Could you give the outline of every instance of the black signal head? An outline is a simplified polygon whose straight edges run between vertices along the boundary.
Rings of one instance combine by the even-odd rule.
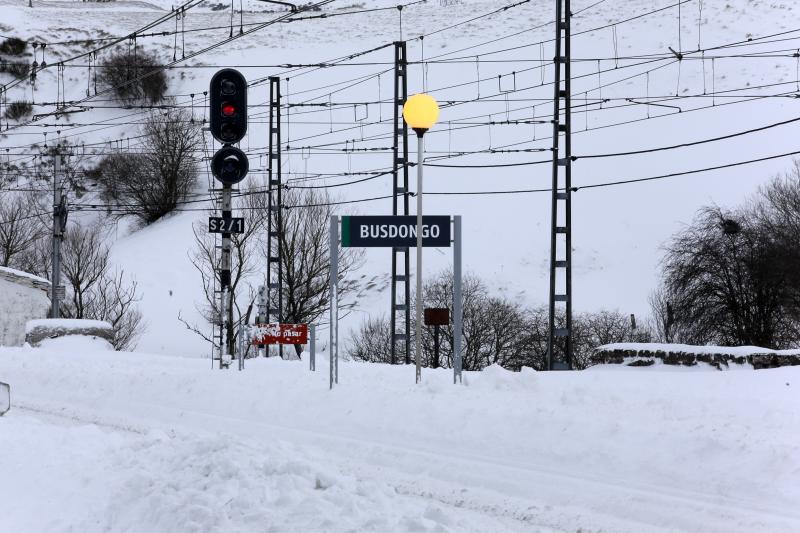
[[[247,174],[249,169],[249,162],[246,155],[240,149],[230,146],[225,146],[216,152],[212,159],[211,167],[213,176],[225,185],[232,185],[242,181]]]
[[[237,69],[221,69],[212,77],[209,90],[210,106],[210,129],[212,136],[220,142],[226,144],[232,144],[240,141],[244,136],[247,130],[247,83],[243,75]]]

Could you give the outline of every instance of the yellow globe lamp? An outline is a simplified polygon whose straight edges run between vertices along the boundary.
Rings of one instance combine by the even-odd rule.
[[[407,124],[416,132],[418,136],[421,136],[436,123],[439,116],[439,107],[435,99],[430,95],[423,93],[419,93],[409,97],[403,107],[403,117]]]

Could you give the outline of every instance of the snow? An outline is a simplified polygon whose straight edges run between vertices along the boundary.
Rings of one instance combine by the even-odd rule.
[[[222,435],[199,436],[176,432],[150,431],[143,434],[110,431],[91,425],[50,425],[25,415],[8,419],[6,429],[17,437],[10,442],[0,434],[3,451],[15,459],[27,459],[3,469],[6,476],[22,481],[11,490],[0,488],[1,500],[19,503],[4,510],[4,526],[19,531],[53,531],[66,530],[95,531],[231,533],[257,531],[485,531],[495,525],[475,512],[461,511],[411,495],[400,495],[389,485],[344,474],[334,467],[297,458],[297,450],[283,444],[231,440]],[[75,481],[82,489],[77,492],[51,481],[54,476]],[[51,462],[54,439],[59,445],[59,453],[71,460]],[[19,437],[36,444],[21,449]]]
[[[193,246],[192,225],[207,213],[184,211],[137,232],[126,222],[115,224],[110,236],[113,262],[138,281],[147,328],[137,353],[102,351],[102,343],[70,337],[46,341],[41,348],[0,348],[0,380],[11,383],[13,408],[0,422],[0,530],[26,531],[362,531],[769,532],[800,532],[799,368],[724,373],[685,368],[600,366],[582,373],[510,373],[498,367],[464,375],[464,386],[453,386],[450,371],[424,371],[422,385],[414,385],[413,369],[341,362],[339,387],[328,391],[326,362],[320,354],[316,374],[304,362],[248,361],[245,372],[210,370],[209,345],[177,320],[200,324],[201,283],[188,258]],[[600,56],[603,70],[614,69],[613,55],[662,54],[677,46],[676,9],[610,26],[672,1],[604,1],[572,20],[575,32],[609,24],[606,28],[572,38],[575,100],[573,152],[580,156],[667,146],[742,131],[797,116],[800,99],[770,97],[698,111],[711,88],[756,96],[795,90],[798,60],[766,53],[776,48],[797,49],[796,4],[735,0],[703,3],[702,25],[696,25],[700,2],[684,4],[681,28],[685,52],[785,31],[782,42],[727,50],[765,56],[685,61],[667,67],[602,90],[604,109],[581,103],[600,96],[597,86],[644,70],[623,68],[596,75]],[[396,10],[274,26],[189,61],[198,68],[170,70],[171,94],[203,94],[214,66],[238,65],[250,81],[287,70],[250,64],[316,62],[408,38],[410,94],[428,88],[440,101],[473,99],[500,91],[496,76],[514,71],[519,86],[539,84],[536,46],[483,57],[527,63],[430,63],[424,70],[417,61],[522,31],[518,36],[457,54],[477,54],[552,38],[553,3],[531,2],[494,16],[426,37],[423,44],[414,37],[498,8],[506,2],[466,1],[446,8],[434,1],[404,9],[402,31]],[[574,303],[576,311],[604,308],[645,316],[663,243],[703,205],[733,206],[791,163],[785,159],[638,185],[579,190],[573,197]],[[35,94],[40,121],[0,137],[6,163],[23,161],[61,132],[70,141],[137,147],[136,124],[144,115],[104,107],[61,117],[48,102],[84,98],[88,68],[68,66],[60,85],[55,64],[90,47],[55,42],[131,33],[173,7],[166,0],[89,2],[0,0],[0,32],[47,43],[49,69],[38,73]],[[549,194],[479,196],[425,196],[425,213],[463,215],[464,264],[510,300],[535,305],[546,302],[551,198]],[[445,162],[479,165],[536,161],[540,153],[486,153],[505,145],[548,150],[548,124],[459,129],[459,121],[546,118],[553,88],[546,85],[524,93],[532,107],[517,111],[500,96],[481,104],[443,106],[439,124],[425,136],[429,154],[472,149],[482,153]],[[581,186],[622,178],[653,176],[796,150],[797,123],[717,143],[623,158],[579,158],[573,166],[574,185]],[[529,189],[549,186],[549,164],[491,169],[426,168],[426,192]],[[392,47],[359,59],[364,65],[284,73],[284,101],[327,101],[327,85],[391,69]],[[353,108],[302,115],[303,107],[285,114],[285,141],[293,146],[360,139],[359,129],[328,136],[333,123],[353,123]],[[389,166],[391,154],[366,152],[310,157],[287,151],[283,168],[287,173],[358,172]],[[388,313],[387,252],[371,250],[356,277],[379,282],[361,292],[359,306],[342,321],[342,337],[365,316]],[[185,34],[186,53],[228,39],[229,11],[212,12],[210,4],[189,11],[180,23],[189,29],[223,26]],[[264,106],[241,146],[251,155],[251,176],[241,186],[264,182],[266,135]],[[391,73],[333,94],[333,101],[351,102],[392,98]],[[383,196],[392,190],[389,177],[338,188],[343,200]],[[641,105],[614,107],[626,97],[696,95],[678,102],[683,112]],[[173,36],[140,37],[137,43],[172,58]],[[387,214],[390,201],[343,206],[340,214]],[[425,254],[425,276],[451,264],[449,252],[431,250]],[[26,82],[8,91],[7,100],[30,99],[32,87]],[[391,106],[367,106],[367,122],[391,116]],[[263,107],[269,90],[263,85],[253,88],[249,101]],[[365,136],[390,134],[390,123],[362,127]],[[95,219],[98,214],[72,211],[70,221]],[[244,23],[270,18],[264,14],[245,12]],[[92,192],[69,202],[90,204],[98,196]],[[197,193],[215,185],[204,173]],[[198,120],[205,112],[197,98],[191,106]],[[245,9],[265,10],[259,2],[244,2]],[[596,2],[572,2],[574,12]],[[172,30],[173,19],[151,31]],[[540,53],[553,56],[549,42]]]
[[[40,343],[38,348],[44,348],[57,351],[68,354],[107,351],[114,349],[110,342],[105,339],[92,336],[92,337],[81,335],[67,335],[54,338],[43,339]]]
[[[61,319],[39,319],[31,320],[26,323],[26,333],[31,333],[36,327],[59,328],[69,330],[87,328],[107,330],[111,330],[114,328],[106,321],[83,319],[71,319],[63,318]]]
[[[34,281],[43,283],[49,285],[50,281],[44,278],[19,270],[7,267],[0,266],[0,273],[7,273],[14,276],[21,277]]]
[[[209,360],[110,351],[102,357],[45,347],[37,349],[0,349],[0,378],[12,384],[14,408],[0,422],[0,472],[0,512],[9,530],[162,531],[615,531],[791,532],[800,529],[800,463],[799,368],[785,368],[755,372],[638,372],[512,373],[495,366],[482,373],[465,372],[464,385],[453,386],[451,372],[424,370],[422,385],[414,386],[414,368],[341,362],[339,386],[328,391],[326,361],[318,359],[318,372],[308,372],[306,363],[262,359],[249,361],[244,372],[211,370]]]

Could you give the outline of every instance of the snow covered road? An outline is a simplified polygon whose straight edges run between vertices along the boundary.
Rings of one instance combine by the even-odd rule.
[[[797,368],[758,372],[715,372],[595,371],[566,374],[509,373],[498,369],[467,375],[465,387],[453,387],[448,372],[426,372],[423,386],[415,388],[409,369],[359,364],[342,364],[340,388],[328,392],[325,368],[312,375],[302,364],[270,360],[251,362],[244,373],[210,371],[208,361],[137,354],[47,350],[1,349],[0,378],[12,382],[15,408],[0,423],[0,515],[10,517],[13,531],[343,531],[799,531],[800,490],[796,481],[800,468]]]

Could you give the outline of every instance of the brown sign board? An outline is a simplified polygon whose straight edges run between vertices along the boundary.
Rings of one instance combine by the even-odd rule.
[[[449,324],[449,308],[424,308],[424,323],[428,326],[445,326]]]
[[[308,324],[285,324],[273,323],[271,324],[257,324],[252,340],[253,345],[292,344],[307,344],[308,340]]]

